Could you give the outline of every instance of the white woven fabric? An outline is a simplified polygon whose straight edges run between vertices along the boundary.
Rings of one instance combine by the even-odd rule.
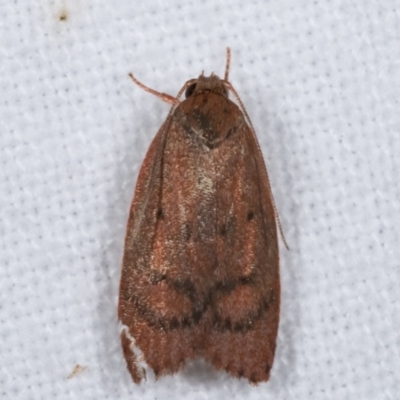
[[[375,1],[319,1],[295,0],[221,1],[58,1],[36,1],[3,1],[0,7],[0,194],[0,399],[176,399],[333,399],[398,399],[400,391],[400,272],[400,176],[399,2],[395,0]],[[125,226],[138,171],[148,146],[168,112],[169,106],[135,86],[126,75],[132,71],[142,82],[162,92],[176,94],[185,81],[204,72],[224,75],[225,47],[232,46],[231,82],[240,94],[255,127],[266,159],[275,198],[290,251],[281,248],[282,308],[277,352],[270,382],[257,387],[215,371],[201,363],[192,363],[182,373],[137,387],[131,382],[120,347],[116,308]],[[88,368],[71,379],[66,379],[77,363]]]

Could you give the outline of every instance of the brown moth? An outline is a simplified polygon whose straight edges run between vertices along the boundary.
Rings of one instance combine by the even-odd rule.
[[[151,144],[140,171],[128,221],[120,287],[118,316],[124,327],[121,334],[122,347],[129,371],[135,383],[139,383],[145,376],[142,361],[152,368],[156,377],[177,372],[190,359],[202,357],[219,370],[224,370],[236,377],[244,377],[254,384],[268,380],[274,357],[279,318],[280,298],[279,261],[276,211],[262,154],[249,118],[236,92],[228,81],[230,53],[229,48],[224,80],[213,74],[209,78],[202,75],[186,82],[176,98],[150,89],[131,77],[142,88],[173,104],[171,111]],[[238,105],[227,98],[229,90],[235,95]],[[186,95],[186,100],[179,100],[184,90]]]

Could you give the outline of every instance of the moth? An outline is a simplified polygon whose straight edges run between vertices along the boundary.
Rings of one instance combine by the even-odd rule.
[[[253,384],[269,380],[274,357],[279,318],[280,296],[279,261],[277,230],[279,224],[266,169],[253,126],[239,97],[228,80],[230,52],[228,47],[224,80],[213,74],[208,77],[202,75],[186,82],[176,97],[161,93],[147,87],[130,74],[135,83],[145,90],[172,104],[171,110],[151,144],[140,171],[128,220],[120,285],[118,315],[123,327],[121,334],[122,347],[129,371],[135,383],[140,383],[145,377],[144,361],[154,372],[156,377],[176,373],[188,360],[202,357],[218,370],[224,370],[234,377],[243,377]],[[236,103],[229,99],[228,93],[235,95]],[[180,101],[183,91],[186,98]]]

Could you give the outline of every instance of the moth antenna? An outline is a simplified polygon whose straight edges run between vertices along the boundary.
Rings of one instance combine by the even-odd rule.
[[[230,64],[231,56],[231,50],[228,46],[227,49],[227,53],[226,64],[224,78],[225,81],[228,81],[229,73]]]
[[[224,85],[232,92],[239,104],[240,108],[241,108],[250,127],[255,141],[259,151],[262,154],[261,150],[255,131],[248,114],[238,94],[231,84],[225,79]],[[268,174],[263,157],[262,160],[264,164],[264,168],[267,180],[269,194],[270,194],[272,201],[273,208],[278,227],[281,237],[287,250],[290,250],[285,237],[283,231],[278,212],[273,195]]]
[[[179,104],[179,97],[177,98],[174,97],[165,93],[159,92],[153,89],[148,87],[135,78],[132,73],[129,73],[130,78],[132,79],[134,83],[144,90],[154,95],[162,100],[166,102],[174,105]]]

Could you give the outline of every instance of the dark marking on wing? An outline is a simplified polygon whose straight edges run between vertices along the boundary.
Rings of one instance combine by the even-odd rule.
[[[157,211],[157,212],[156,216],[158,220],[162,220],[164,219],[164,215],[162,207],[161,209],[160,207]]]
[[[247,215],[247,220],[250,221],[254,219],[254,213],[253,211],[249,211]]]
[[[178,317],[174,316],[170,318],[160,316],[144,303],[140,301],[140,297],[133,295],[127,300],[135,305],[139,313],[146,321],[150,326],[167,331],[178,329],[190,328],[198,324],[206,310],[214,301],[214,297],[219,292],[229,293],[239,285],[250,285],[254,283],[251,277],[243,277],[235,281],[232,280],[225,283],[219,282],[204,296],[202,304],[196,301],[196,290],[193,284],[189,280],[168,282],[170,287],[181,293],[185,294],[189,298],[193,304],[192,311],[188,314],[183,314]],[[213,321],[213,329],[222,332],[229,331],[233,333],[243,333],[251,330],[254,323],[262,317],[269,307],[274,301],[274,295],[271,290],[259,303],[256,312],[248,314],[244,320],[232,323],[230,316],[224,319],[217,313],[214,314]]]

